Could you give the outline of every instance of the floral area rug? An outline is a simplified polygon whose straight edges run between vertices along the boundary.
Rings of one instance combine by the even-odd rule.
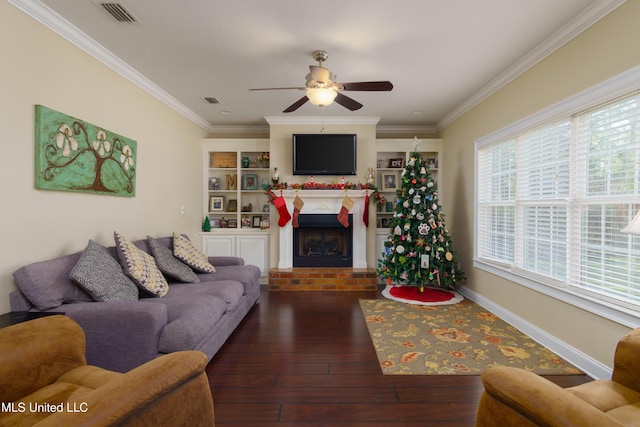
[[[464,300],[456,304],[432,306],[415,305],[382,299],[368,300],[361,299],[360,305],[384,375],[478,375],[487,368],[495,366],[509,366],[521,368],[542,375],[583,374],[581,371],[523,333],[472,301]]]

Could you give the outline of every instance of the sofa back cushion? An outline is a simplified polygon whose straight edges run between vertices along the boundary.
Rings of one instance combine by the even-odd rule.
[[[92,297],[78,286],[70,279],[69,274],[80,258],[82,252],[73,254],[45,261],[33,263],[18,269],[13,275],[18,288],[37,309],[45,310],[57,307],[64,303],[85,302],[93,301]]]

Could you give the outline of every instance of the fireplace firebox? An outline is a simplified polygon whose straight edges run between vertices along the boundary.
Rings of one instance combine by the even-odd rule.
[[[352,231],[353,227],[352,215],[349,215],[349,227],[344,227],[337,219],[337,214],[301,214],[298,218],[298,227],[293,230],[293,267],[352,267],[353,263],[352,252],[353,238]]]

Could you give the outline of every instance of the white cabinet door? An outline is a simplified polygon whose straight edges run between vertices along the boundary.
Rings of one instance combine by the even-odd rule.
[[[237,252],[238,256],[244,259],[246,264],[250,264],[255,265],[260,268],[261,274],[263,277],[267,273],[269,264],[268,251],[269,248],[268,235],[237,235]]]
[[[203,252],[209,256],[236,256],[236,240],[234,235],[208,235],[202,237]]]
[[[205,254],[209,256],[235,256],[243,258],[246,264],[251,264],[256,266],[260,269],[262,277],[267,277],[269,266],[269,258],[268,254],[269,246],[269,237],[267,233],[253,234],[233,234],[203,233],[201,236],[202,249]]]

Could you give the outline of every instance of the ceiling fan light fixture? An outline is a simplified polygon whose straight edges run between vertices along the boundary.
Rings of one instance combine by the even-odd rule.
[[[306,94],[311,104],[318,106],[327,106],[331,104],[337,95],[337,93],[334,89],[330,88],[309,88],[306,90]]]

